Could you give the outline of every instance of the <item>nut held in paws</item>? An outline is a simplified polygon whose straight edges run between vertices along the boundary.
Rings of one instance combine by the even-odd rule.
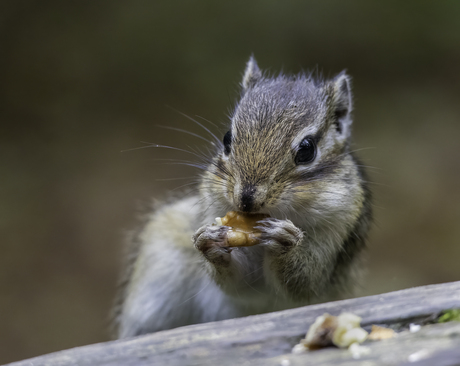
[[[259,243],[258,237],[259,233],[254,227],[257,222],[270,216],[263,214],[250,214],[239,212],[231,211],[221,218],[216,218],[216,223],[219,225],[227,226],[231,227],[227,234],[227,239],[229,246],[233,247],[246,246],[252,246]]]

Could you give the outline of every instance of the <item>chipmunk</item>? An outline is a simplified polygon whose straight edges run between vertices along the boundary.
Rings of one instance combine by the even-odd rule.
[[[123,338],[193,324],[256,314],[338,299],[350,294],[359,279],[362,254],[371,221],[371,197],[364,169],[350,149],[352,98],[349,77],[344,71],[331,80],[322,80],[306,74],[271,77],[261,72],[252,56],[247,64],[242,83],[242,94],[231,118],[231,126],[201,177],[198,194],[164,204],[151,213],[146,224],[134,240],[138,245],[122,292],[117,314],[118,337]],[[226,237],[229,227],[213,225],[214,219],[231,210],[269,215],[257,223],[261,241],[256,246],[232,248],[227,246]]]

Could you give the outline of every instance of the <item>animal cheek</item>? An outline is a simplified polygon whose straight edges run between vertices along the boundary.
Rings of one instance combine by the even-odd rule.
[[[253,196],[253,210],[256,212],[267,206],[267,202],[269,195],[269,193],[267,187],[263,185],[259,185]]]
[[[300,187],[298,188],[297,188],[293,195],[293,197],[294,201],[301,202],[310,201],[314,200],[314,195],[308,188],[304,187]]]
[[[227,182],[224,188],[223,189],[223,193],[225,197],[229,202],[233,202],[234,193],[235,187],[233,183],[234,182],[227,181]]]

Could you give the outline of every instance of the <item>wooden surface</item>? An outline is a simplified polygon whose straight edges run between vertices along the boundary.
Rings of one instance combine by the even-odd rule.
[[[290,365],[382,365],[447,366],[460,365],[460,322],[425,325],[417,333],[411,333],[407,330],[409,323],[428,324],[434,321],[442,310],[460,307],[460,282],[420,287],[379,295],[316,305],[261,315],[184,327],[129,339],[84,346],[9,364],[16,366],[100,366],[105,365],[128,366],[165,365]],[[292,347],[302,338],[316,317],[326,312],[336,315],[346,311],[355,313],[363,318],[362,326],[366,328],[373,324],[389,326],[399,331],[398,337],[389,340],[364,343],[372,350],[370,354],[355,360],[348,351],[330,348],[299,355],[290,354]]]

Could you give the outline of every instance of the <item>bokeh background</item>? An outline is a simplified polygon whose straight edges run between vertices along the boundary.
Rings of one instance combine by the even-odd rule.
[[[450,1],[237,1],[120,1],[3,0],[0,4],[0,364],[11,361],[108,339],[108,318],[121,261],[121,250],[125,231],[136,227],[138,215],[154,197],[161,197],[189,181],[165,179],[195,176],[199,172],[181,166],[161,164],[157,158],[188,158],[184,153],[154,149],[124,150],[144,146],[141,140],[180,147],[205,145],[202,140],[174,131],[162,129],[157,125],[173,126],[206,136],[205,132],[175,110],[223,125],[238,96],[238,86],[248,57],[254,53],[261,67],[275,73],[317,69],[328,78],[346,68],[353,78],[355,101],[355,147],[367,165],[375,167],[371,172],[375,197],[376,224],[371,235],[367,281],[361,295],[460,279],[460,172],[458,160],[460,149],[460,2]],[[221,136],[227,130],[203,122]]]

